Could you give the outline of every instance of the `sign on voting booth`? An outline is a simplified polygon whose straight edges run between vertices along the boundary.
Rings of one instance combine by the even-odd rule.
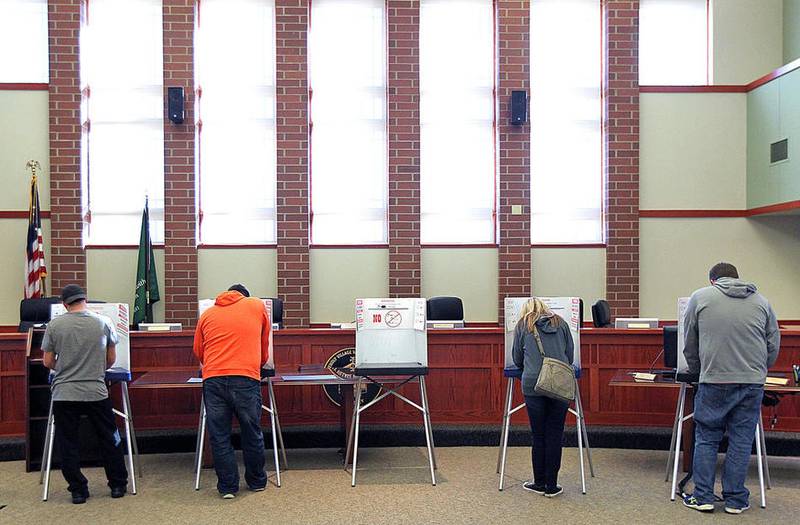
[[[573,365],[580,371],[580,297],[540,297],[538,298],[555,313],[564,319],[568,324],[572,335],[574,346],[574,354]],[[512,369],[517,368],[513,361],[512,353],[514,338],[514,332],[519,319],[520,309],[531,299],[527,297],[506,297],[504,303],[505,333],[505,368]]]
[[[116,330],[119,340],[116,346],[116,360],[109,370],[114,371],[116,370],[130,372],[130,348],[129,325],[129,308],[127,304],[123,303],[87,303],[87,309],[92,312],[106,318],[107,322]],[[51,320],[65,313],[66,309],[63,304],[59,303],[51,305]]]
[[[270,328],[269,339],[269,357],[267,363],[264,364],[263,369],[274,369],[273,334],[273,330]],[[198,320],[206,310],[215,304],[215,299],[201,299],[198,303]],[[271,327],[272,313],[272,299],[260,299],[264,304],[267,316]]]
[[[684,319],[689,301],[690,297],[680,297],[677,302],[678,312],[678,333],[677,356],[677,373],[688,373],[688,363],[687,363],[684,355],[685,339],[685,326]]]
[[[355,308],[356,316],[356,367],[369,367],[376,364],[383,365],[402,365],[427,366],[426,303],[425,298],[366,298],[356,300]]]

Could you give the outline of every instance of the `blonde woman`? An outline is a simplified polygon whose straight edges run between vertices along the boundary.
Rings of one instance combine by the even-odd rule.
[[[556,497],[564,491],[557,483],[561,462],[563,433],[568,404],[536,393],[535,388],[542,365],[542,358],[537,345],[536,336],[537,332],[545,355],[562,361],[569,364],[573,362],[574,345],[571,333],[567,324],[562,318],[555,314],[539,299],[533,297],[521,308],[519,320],[515,330],[513,349],[513,359],[517,367],[522,369],[522,386],[532,431],[532,448],[533,480],[523,483],[523,489],[548,497]]]

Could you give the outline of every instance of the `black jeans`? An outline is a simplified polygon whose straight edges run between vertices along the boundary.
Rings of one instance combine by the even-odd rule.
[[[80,417],[85,414],[96,432],[109,487],[126,487],[128,478],[128,474],[125,464],[121,438],[115,423],[110,398],[91,402],[75,401],[53,401],[53,409],[55,428],[55,438],[61,453],[61,470],[71,492],[88,490],[88,482],[80,469],[80,448],[79,433]]]
[[[267,477],[264,469],[265,457],[264,441],[260,423],[262,407],[261,385],[259,381],[244,376],[221,376],[207,379],[203,381],[203,392],[207,415],[207,422],[215,469],[218,479],[217,489],[221,494],[236,493],[239,488],[239,473],[234,450],[231,441],[232,415],[235,414],[240,425],[242,450],[245,467],[245,480],[251,489],[266,487]]]
[[[563,433],[568,404],[543,396],[525,396],[525,402],[532,430],[532,456],[534,483],[552,490],[556,488],[561,464]]]

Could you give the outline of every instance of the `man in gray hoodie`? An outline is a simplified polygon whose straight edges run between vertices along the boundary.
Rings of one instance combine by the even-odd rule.
[[[776,361],[780,345],[780,334],[775,314],[766,298],[758,293],[755,285],[740,280],[736,268],[730,263],[717,263],[709,272],[710,286],[695,291],[690,298],[684,319],[685,337],[684,353],[690,373],[699,374],[699,383],[695,399],[695,445],[693,467],[694,493],[684,498],[684,506],[707,512],[713,512],[716,461],[719,445],[724,433],[728,432],[728,445],[722,477],[726,513],[738,514],[749,508],[749,491],[744,485],[757,421],[760,416],[764,385],[768,370]]]

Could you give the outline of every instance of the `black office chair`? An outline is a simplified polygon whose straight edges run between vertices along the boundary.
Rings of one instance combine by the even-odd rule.
[[[672,369],[677,369],[678,329],[678,325],[672,325],[663,327],[663,359],[665,368]]]
[[[271,322],[274,324],[278,324],[279,328],[283,328],[283,300],[279,298],[273,297],[262,297],[262,299],[270,299],[272,302],[272,317]]]
[[[464,317],[463,302],[459,297],[447,296],[430,297],[427,301],[427,320],[432,321],[463,321]]]
[[[611,315],[610,306],[608,302],[602,299],[596,302],[592,307],[593,327],[602,328],[611,326]]]
[[[20,303],[20,321],[18,329],[19,332],[26,332],[35,325],[39,325],[49,323],[50,317],[51,305],[61,303],[60,297],[45,297],[41,298],[23,299]]]

